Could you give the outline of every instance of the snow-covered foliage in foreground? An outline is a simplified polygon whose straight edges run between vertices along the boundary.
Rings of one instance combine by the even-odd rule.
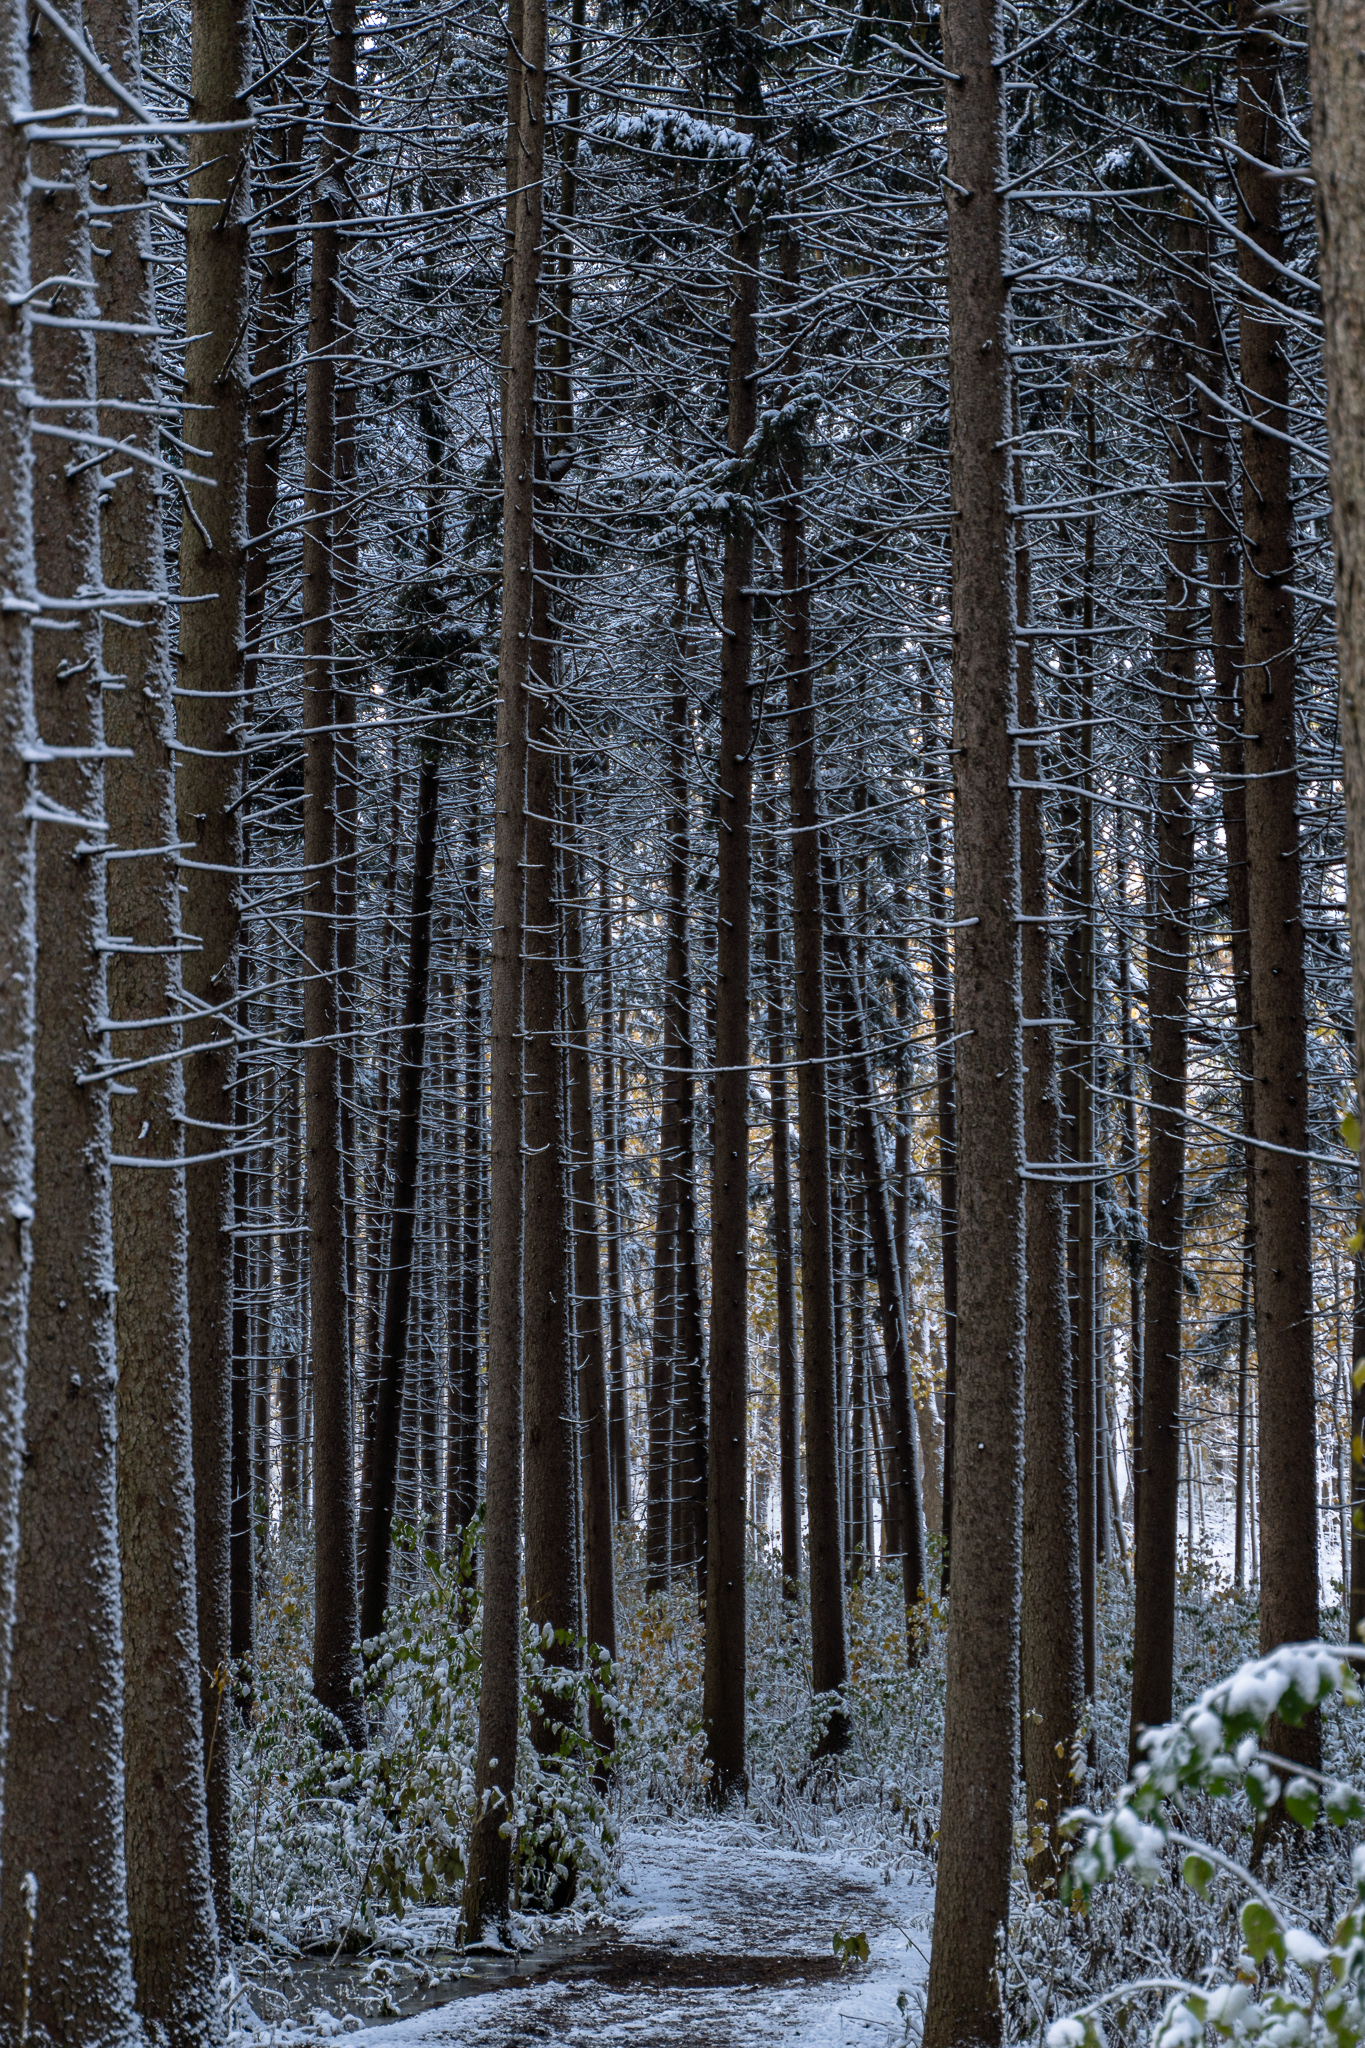
[[[1241,1793],[1262,1822],[1279,1818],[1282,1829],[1342,1829],[1365,1819],[1365,1796],[1346,1780],[1288,1765],[1260,1745],[1273,1716],[1292,1728],[1333,1699],[1357,1708],[1362,1700],[1353,1667],[1365,1656],[1360,1650],[1317,1643],[1288,1646],[1248,1664],[1205,1692],[1176,1721],[1144,1737],[1145,1758],[1113,1806],[1100,1816],[1078,1807],[1066,1818],[1066,1831],[1081,1840],[1060,1880],[1063,1903],[1087,1904],[1099,1887],[1124,1870],[1146,1887],[1162,1880],[1169,1850],[1182,1851],[1182,1880],[1200,1900],[1209,1901],[1216,1876],[1244,1895],[1236,1921],[1242,1944],[1229,1971],[1212,1958],[1199,1982],[1160,1978],[1116,1989],[1047,2029],[1047,2048],[1102,2048],[1101,2011],[1146,1989],[1171,1993],[1152,2035],[1153,2048],[1196,2048],[1207,2041],[1260,2042],[1268,2048],[1344,2048],[1365,2038],[1365,1845],[1350,1853],[1355,1898],[1325,1939],[1306,1924],[1295,1903],[1263,1882],[1233,1856],[1182,1826],[1196,1794],[1218,1801]]]

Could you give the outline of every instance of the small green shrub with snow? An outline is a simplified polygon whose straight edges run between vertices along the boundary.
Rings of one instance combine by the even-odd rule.
[[[1047,2048],[1103,2048],[1102,2010],[1150,1989],[1170,1994],[1152,2035],[1153,2048],[1204,2048],[1204,2044],[1254,2042],[1272,2048],[1344,2048],[1365,2039],[1365,1846],[1354,1849],[1351,1866],[1356,1897],[1332,1929],[1298,1925],[1291,1908],[1233,1857],[1179,1827],[1190,1795],[1244,1796],[1259,1817],[1278,1805],[1301,1828],[1350,1826],[1365,1819],[1365,1798],[1354,1785],[1286,1764],[1260,1746],[1272,1715],[1292,1727],[1335,1697],[1350,1708],[1362,1703],[1352,1666],[1364,1653],[1323,1644],[1289,1645],[1249,1664],[1206,1692],[1175,1721],[1145,1737],[1145,1759],[1114,1805],[1101,1816],[1077,1809],[1063,1825],[1078,1843],[1062,1882],[1063,1898],[1083,1910],[1096,1888],[1124,1870],[1147,1885],[1161,1877],[1171,1850],[1181,1851],[1183,1880],[1204,1900],[1215,1877],[1230,1880],[1242,1898],[1239,1920],[1242,1947],[1231,1973],[1212,1966],[1198,1983],[1158,1977],[1119,1987],[1048,2029]]]

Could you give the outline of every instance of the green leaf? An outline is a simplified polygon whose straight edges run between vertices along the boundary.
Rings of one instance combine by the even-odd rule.
[[[1241,1910],[1240,1923],[1247,1950],[1257,1964],[1262,1963],[1268,1953],[1274,1953],[1278,1960],[1284,1961],[1283,1933],[1273,1913],[1262,1902],[1253,1899],[1248,1901]]]
[[[1341,1826],[1365,1818],[1365,1799],[1350,1785],[1338,1782],[1327,1790],[1325,1802],[1326,1817],[1331,1824]]]
[[[845,1966],[855,1961],[865,1963],[869,1960],[869,1945],[865,1934],[861,1932],[846,1934],[836,1932],[833,1938],[833,1951]]]
[[[1284,1792],[1285,1806],[1292,1817],[1303,1827],[1311,1828],[1317,1820],[1320,1802],[1316,1788],[1305,1778],[1300,1777],[1290,1781]]]
[[[1344,1144],[1353,1152],[1359,1152],[1361,1141],[1361,1122],[1355,1111],[1348,1111],[1340,1118],[1339,1131]]]
[[[1206,1858],[1196,1853],[1191,1853],[1185,1857],[1182,1867],[1182,1873],[1186,1883],[1190,1885],[1202,1900],[1207,1900],[1209,1883],[1213,1875],[1214,1867]]]

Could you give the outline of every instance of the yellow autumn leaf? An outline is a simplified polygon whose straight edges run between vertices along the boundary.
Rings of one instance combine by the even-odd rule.
[[[1347,1243],[1347,1252],[1354,1256],[1365,1250],[1365,1225],[1358,1225]]]
[[[1342,1140],[1351,1151],[1359,1153],[1361,1141],[1361,1122],[1355,1111],[1348,1111],[1340,1118],[1339,1129]]]
[[[1358,1392],[1365,1388],[1365,1356],[1360,1356],[1355,1363],[1351,1374],[1353,1388]]]

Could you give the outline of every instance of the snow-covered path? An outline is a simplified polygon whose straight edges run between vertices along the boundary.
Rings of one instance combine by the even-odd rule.
[[[623,1891],[612,1904],[609,1925],[541,1972],[529,1956],[524,1981],[464,1997],[415,2017],[346,2037],[357,2048],[530,2048],[530,2044],[613,2043],[667,2044],[667,2048],[761,2048],[800,2043],[803,2048],[889,2048],[906,2037],[898,1996],[922,1984],[928,1945],[929,1891],[893,1873],[890,1880],[843,1854],[784,1852],[748,1824],[717,1822],[626,1834]],[[832,1950],[834,1934],[866,1935],[870,1961],[841,1970]]]

